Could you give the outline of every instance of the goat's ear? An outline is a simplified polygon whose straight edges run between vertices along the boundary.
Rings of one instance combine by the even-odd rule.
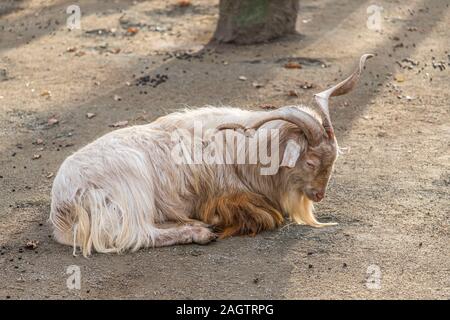
[[[297,161],[300,156],[301,150],[300,144],[291,139],[287,142],[286,146],[281,164],[279,165],[282,166],[291,168],[295,167]]]

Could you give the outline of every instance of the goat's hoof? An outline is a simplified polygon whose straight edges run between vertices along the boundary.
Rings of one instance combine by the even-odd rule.
[[[194,243],[201,244],[207,244],[211,242],[216,240],[218,236],[209,229],[208,228],[200,227],[194,227],[193,240]]]

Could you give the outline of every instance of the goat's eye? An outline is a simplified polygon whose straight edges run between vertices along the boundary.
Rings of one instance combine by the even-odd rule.
[[[313,161],[307,160],[306,163],[308,167],[309,168],[314,169],[315,167],[315,165]]]

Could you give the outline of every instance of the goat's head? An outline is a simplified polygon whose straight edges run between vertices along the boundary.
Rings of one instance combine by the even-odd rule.
[[[310,199],[316,202],[320,201],[324,198],[328,182],[330,178],[337,155],[337,145],[334,137],[330,139],[323,138],[321,142],[317,145],[312,145],[308,143],[306,147],[301,151],[294,166],[284,168],[284,175],[289,188],[294,188],[305,195]],[[289,151],[287,148],[283,157],[288,157]]]
[[[306,135],[308,142],[308,146],[298,160],[294,170],[296,178],[301,176],[301,191],[310,199],[316,202],[321,201],[324,197],[328,182],[331,175],[338,151],[338,147],[330,117],[328,101],[330,97],[346,94],[354,88],[359,78],[364,67],[365,61],[374,55],[366,54],[360,58],[359,66],[348,78],[329,89],[315,95],[315,99],[318,105],[318,109],[321,115],[322,121],[322,125],[317,129],[309,129],[319,131],[323,128],[326,134],[322,134],[318,140],[312,140]],[[284,155],[289,157],[289,152]]]
[[[337,157],[338,147],[330,117],[328,103],[330,97],[346,94],[353,89],[361,74],[365,61],[374,55],[366,54],[360,58],[359,66],[348,78],[329,89],[314,95],[318,106],[318,117],[301,107],[293,106],[284,107],[264,114],[252,124],[247,127],[237,124],[228,124],[220,126],[218,130],[231,129],[257,130],[269,121],[280,120],[290,123],[284,126],[285,131],[280,142],[284,151],[281,163],[283,169],[281,174],[284,178],[289,189],[293,188],[304,194],[310,199],[316,202],[320,201],[324,198],[327,185],[332,172],[334,163]]]

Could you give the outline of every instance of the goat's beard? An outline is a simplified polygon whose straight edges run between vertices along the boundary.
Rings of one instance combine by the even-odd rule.
[[[315,227],[321,227],[325,226],[336,225],[336,223],[322,223],[317,220],[314,214],[314,210],[313,201],[308,198],[304,193],[300,191],[296,191],[292,190],[285,195],[282,199],[281,204],[284,212],[286,212],[291,219],[293,221],[298,224],[305,225],[309,225]]]

